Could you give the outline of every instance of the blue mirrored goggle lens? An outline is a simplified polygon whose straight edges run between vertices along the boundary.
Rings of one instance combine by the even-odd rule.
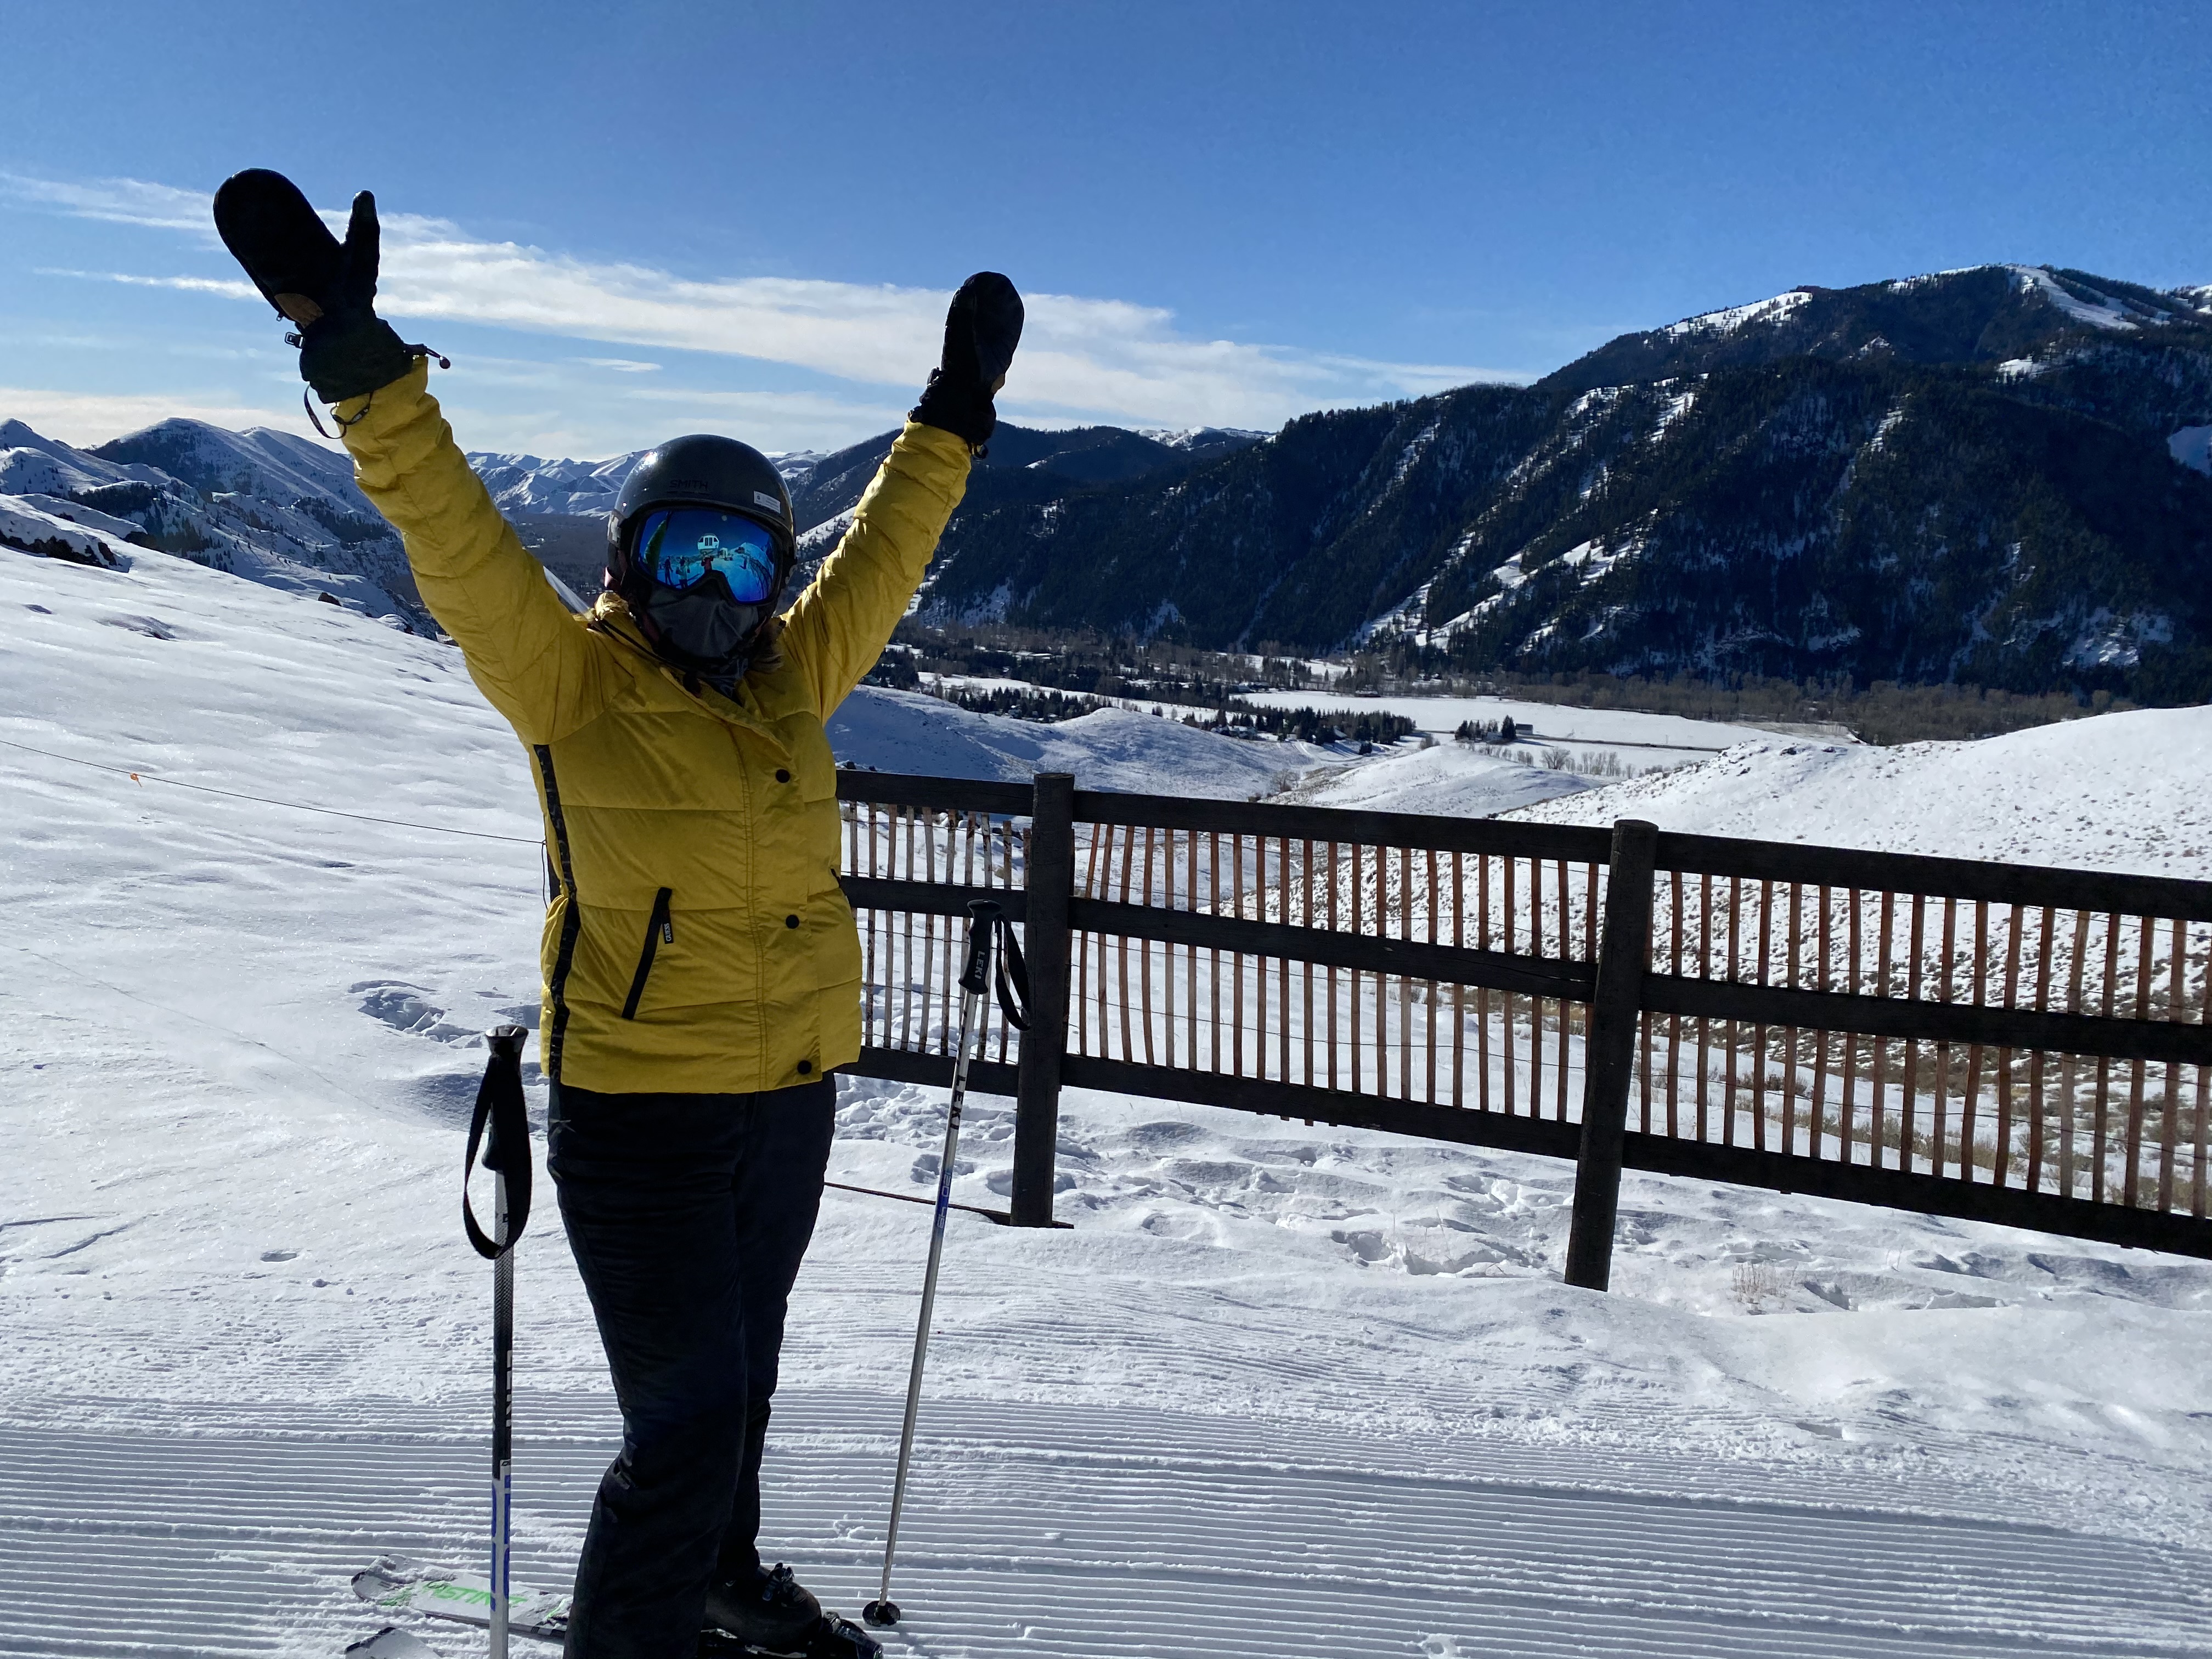
[[[719,570],[727,584],[732,599],[742,604],[764,604],[775,590],[776,562],[771,534],[762,524],[744,516],[708,508],[680,508],[653,512],[641,524],[635,545],[637,568],[652,580],[675,590],[689,589]]]

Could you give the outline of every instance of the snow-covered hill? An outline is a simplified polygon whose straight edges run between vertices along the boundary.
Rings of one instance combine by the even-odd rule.
[[[1316,771],[1284,787],[1272,798],[1283,803],[1432,815],[1465,818],[1489,817],[1589,787],[1589,781],[1570,771],[1528,763],[1532,750],[1486,750],[1446,742],[1423,748],[1403,747],[1371,758]]]
[[[1040,770],[1073,771],[1080,788],[1242,800],[1272,793],[1332,757],[1305,744],[1235,740],[1168,719],[1119,708],[1103,708],[1072,720],[1048,725],[974,713],[927,695],[865,687],[831,719],[828,730],[839,758],[878,770],[1025,781]]]
[[[2101,715],[1972,742],[1917,744],[1887,749],[1775,739],[1737,746],[1707,762],[1530,807],[1513,816],[1540,822],[1606,824],[1625,816],[1650,819],[1664,830],[2212,879],[2212,706]]]
[[[327,593],[340,605],[429,632],[398,538],[356,488],[343,453],[291,434],[259,428],[241,434],[193,420],[169,420],[86,451],[44,437],[20,421],[0,421],[0,501],[190,558],[204,566],[310,598]]]
[[[892,1656],[1121,1655],[1887,1659],[2183,1654],[2212,1631],[2212,1266],[1771,1194],[1632,1176],[1613,1296],[1559,1283],[1571,1171],[1555,1163],[1073,1091],[1060,1120],[1061,1232],[1018,1232],[954,1215],[902,1558]],[[472,1559],[481,1534],[489,1275],[459,1236],[454,1193],[482,1026],[532,1004],[543,859],[524,759],[446,646],[150,550],[102,542],[126,570],[0,550],[0,1653],[328,1656],[376,1622],[348,1593],[348,1573],[380,1549]],[[767,1474],[767,1547],[848,1609],[872,1591],[928,1211],[833,1190],[795,1296]],[[590,1319],[545,1188],[519,1255],[519,1569],[526,1582],[561,1581],[617,1430]],[[1249,747],[1143,716],[1016,732],[906,698],[866,696],[844,715],[846,754],[885,764],[1026,764],[1020,742],[1073,746],[1078,773],[1233,793]],[[832,1178],[919,1195],[933,1177],[943,1102],[932,1090],[845,1080]],[[955,1197],[994,1206],[1008,1188],[1012,1103],[971,1097]]]

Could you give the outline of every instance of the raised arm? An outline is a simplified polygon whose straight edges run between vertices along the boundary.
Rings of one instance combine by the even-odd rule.
[[[225,243],[278,313],[298,327],[301,376],[336,413],[363,492],[399,532],[428,608],[459,646],[476,683],[527,743],[550,742],[591,720],[602,706],[610,665],[603,647],[570,616],[471,471],[427,389],[427,349],[406,345],[374,309],[380,242],[373,196],[357,195],[344,243],[339,244],[292,182],[268,170],[249,169],[225,181],[214,200],[216,223]]]
[[[909,420],[859,503],[851,525],[815,578],[787,612],[781,649],[805,678],[818,712],[825,720],[874,665],[918,587],[945,526],[963,495],[971,461],[966,441],[945,430]]]
[[[337,408],[360,489],[400,532],[425,605],[460,647],[473,680],[527,743],[553,742],[590,721],[604,707],[610,663],[606,647],[572,617],[471,467],[426,386],[428,364],[418,360],[400,380]]]
[[[988,441],[997,422],[993,396],[1002,386],[1025,320],[1023,302],[1010,280],[985,271],[963,282],[948,309],[941,360],[908,421],[857,507],[851,526],[814,580],[787,614],[782,648],[810,684],[820,715],[826,719],[873,665],[913,598],[947,521],[963,495],[970,459]]]

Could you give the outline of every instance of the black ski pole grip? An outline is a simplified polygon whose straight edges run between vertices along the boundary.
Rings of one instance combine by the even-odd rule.
[[[507,1024],[486,1034],[489,1053],[474,1108],[465,1157],[463,1206],[465,1230],[473,1248],[485,1259],[495,1259],[520,1239],[527,1223],[531,1202],[532,1166],[530,1154],[527,1115],[520,1075],[521,1054],[528,1036],[527,1028]],[[495,1241],[484,1233],[473,1212],[468,1193],[469,1179],[482,1146],[483,1167],[507,1178],[507,1224],[503,1241]]]
[[[1001,906],[994,901],[978,899],[969,901],[966,908],[968,912],[967,956],[958,982],[963,992],[981,995],[989,988],[990,945],[994,927],[1002,916]]]

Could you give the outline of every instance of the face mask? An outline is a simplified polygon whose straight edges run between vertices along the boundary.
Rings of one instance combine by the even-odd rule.
[[[734,678],[743,673],[761,627],[769,615],[765,605],[738,604],[729,599],[720,581],[708,581],[682,591],[651,585],[641,610],[669,655],[680,665],[711,678]]]

